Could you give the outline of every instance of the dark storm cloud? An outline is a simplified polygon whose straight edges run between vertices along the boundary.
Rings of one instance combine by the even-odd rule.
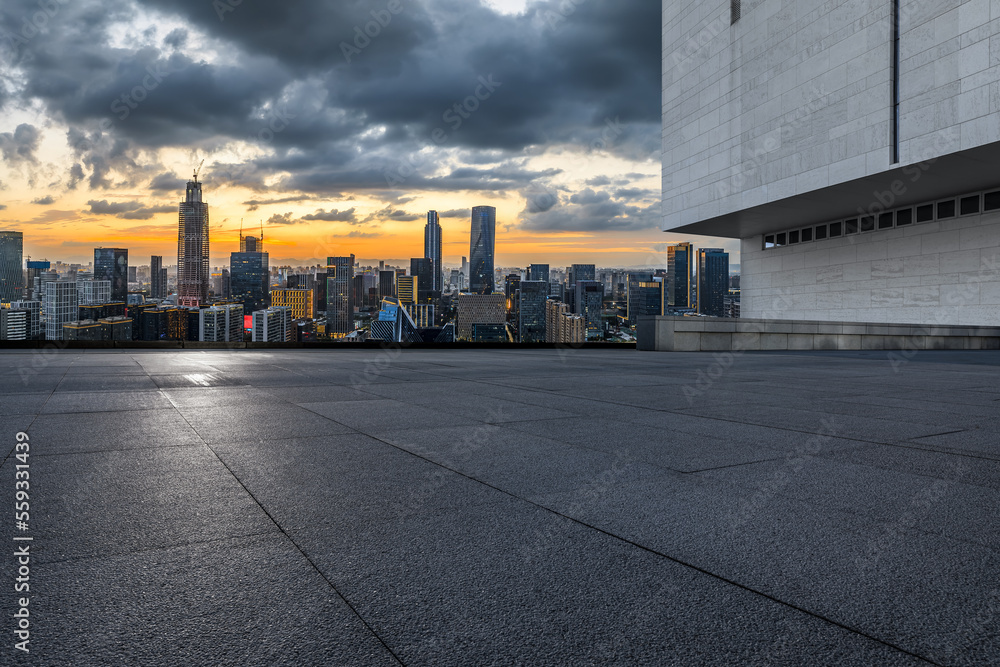
[[[248,141],[266,154],[234,164],[206,166],[206,180],[265,191],[267,178],[280,170],[290,175],[277,187],[329,196],[344,190],[520,191],[535,177],[503,170],[504,161],[516,155],[537,155],[554,143],[610,152],[634,159],[648,159],[659,142],[660,5],[646,0],[568,2],[564,0],[533,2],[522,16],[504,16],[471,0],[400,0],[400,12],[387,13],[388,0],[259,3],[194,0],[150,0],[141,6],[188,25],[157,36],[148,30],[122,45],[120,25],[140,11],[132,0],[86,0],[61,6],[42,33],[20,46],[13,62],[23,75],[0,104],[42,103],[54,118],[66,122],[80,169],[68,175],[71,186],[86,178],[92,190],[119,185],[112,174],[125,174],[126,183],[152,178],[145,150],[172,147],[214,150],[233,140]],[[439,176],[435,157],[413,160],[426,147],[461,148],[465,166]],[[37,6],[28,0],[7,0],[0,12],[0,27],[10,31]],[[188,47],[204,34],[225,57],[208,63]],[[38,140],[15,145],[0,138],[4,155],[31,157]],[[170,174],[158,174],[149,185],[154,191],[182,185]],[[411,173],[395,183],[390,176],[402,165]]]
[[[97,214],[105,214],[116,215],[120,213],[133,211],[142,208],[142,203],[137,201],[117,202],[108,202],[108,200],[91,200],[86,203],[90,206],[90,213]]]
[[[185,181],[172,172],[163,172],[153,178],[149,185],[149,190],[160,191],[168,191],[175,192],[181,190],[185,187]]]
[[[560,201],[547,210],[535,213],[530,210],[530,199],[521,215],[521,227],[528,230],[543,231],[636,231],[657,228],[660,222],[661,204],[657,202],[644,207],[617,200],[609,193],[588,188]]]
[[[313,214],[309,214],[302,216],[302,220],[307,221],[338,221],[355,223],[357,220],[355,213],[356,208],[352,208],[342,211],[334,209],[327,211],[320,209]]]
[[[35,162],[34,152],[38,149],[40,134],[33,125],[22,123],[16,127],[13,132],[0,133],[0,153],[5,161],[12,162],[26,161]]]
[[[51,195],[47,195],[40,198],[35,199],[30,203],[38,205],[51,205],[55,203],[55,198]]]
[[[175,206],[165,205],[150,207],[143,207],[133,211],[124,212],[116,216],[123,219],[140,220],[144,220],[152,218],[154,214],[165,213],[175,213],[179,209]]]

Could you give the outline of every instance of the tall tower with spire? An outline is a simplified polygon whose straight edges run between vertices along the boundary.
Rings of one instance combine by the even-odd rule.
[[[177,285],[178,305],[188,307],[196,307],[208,301],[208,289],[210,273],[209,260],[209,225],[208,204],[202,200],[202,185],[198,180],[198,169],[187,183],[185,200],[179,204],[178,248],[178,281]]]
[[[427,222],[425,226],[425,248],[424,257],[431,259],[431,281],[430,290],[440,292],[443,288],[442,244],[441,229],[437,211],[432,210],[427,212]]]

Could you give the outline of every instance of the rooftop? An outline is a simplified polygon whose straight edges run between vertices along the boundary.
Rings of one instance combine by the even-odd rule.
[[[16,431],[30,434],[30,531],[16,532],[9,512],[0,524],[0,541],[31,535],[31,664],[394,665],[560,664],[866,665],[994,665],[1000,652],[1000,438],[997,434],[1000,352],[834,352],[718,354],[637,352],[633,350],[188,351],[0,350],[0,397],[7,457],[0,468],[0,499],[13,505]],[[3,595],[2,622],[9,656],[14,596]],[[0,567],[10,582],[15,560],[7,556]]]

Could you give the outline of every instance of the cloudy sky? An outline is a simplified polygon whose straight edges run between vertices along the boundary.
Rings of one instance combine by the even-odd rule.
[[[445,263],[457,263],[469,250],[469,212],[475,204],[498,208],[497,265],[592,263],[604,266],[662,265],[665,243],[681,239],[659,232],[660,62],[660,3],[647,0],[325,0],[269,2],[244,0],[5,0],[0,7],[0,227],[24,231],[27,255],[65,261],[90,261],[95,245],[129,247],[133,264],[147,263],[150,253],[175,262],[177,207],[185,182],[199,164],[210,211],[213,263],[225,263],[238,244],[238,228],[263,229],[273,263],[353,253],[363,259],[403,259],[422,255],[423,220],[429,208],[442,214]]]

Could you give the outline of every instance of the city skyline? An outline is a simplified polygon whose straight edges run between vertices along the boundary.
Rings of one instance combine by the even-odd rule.
[[[557,3],[471,2],[457,15],[439,1],[408,5],[357,55],[343,49],[373,17],[351,9],[280,8],[269,20],[282,25],[316,25],[320,30],[294,30],[295,40],[270,41],[254,12],[232,10],[222,22],[210,5],[181,4],[148,8],[124,0],[120,13],[108,13],[84,31],[78,27],[88,3],[60,7],[38,34],[9,54],[19,80],[5,84],[0,141],[4,159],[0,169],[0,227],[26,232],[26,256],[83,263],[95,246],[129,247],[134,256],[172,256],[179,188],[203,159],[201,179],[212,193],[212,265],[222,265],[238,241],[240,222],[265,228],[274,262],[312,264],[349,250],[359,258],[405,259],[421,255],[425,212],[440,212],[443,262],[456,266],[468,252],[463,232],[473,205],[497,207],[497,265],[599,261],[609,266],[652,267],[668,242],[685,240],[660,233],[659,9],[638,2],[625,7],[586,2],[561,15]],[[0,22],[13,35],[37,6],[16,0]],[[442,33],[472,36],[480,25],[490,25],[490,46],[476,39],[440,40]],[[593,77],[595,44],[614,63],[604,77]],[[568,69],[529,73],[528,62],[568,62]],[[42,84],[55,79],[76,91],[77,102]],[[42,62],[65,62],[62,71],[47,70]],[[108,67],[77,67],[87,57]]]

